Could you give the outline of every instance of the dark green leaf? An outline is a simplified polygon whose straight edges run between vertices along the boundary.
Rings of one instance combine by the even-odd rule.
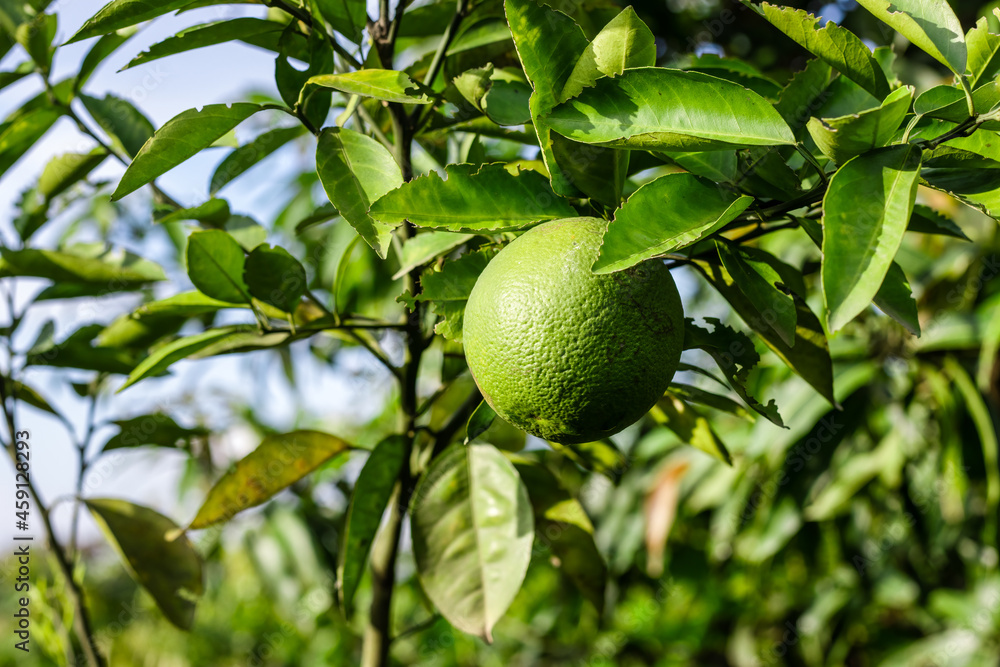
[[[354,0],[316,0],[316,5],[319,9],[322,16],[336,30],[356,44],[360,44],[363,37],[363,31],[368,19],[365,3]],[[411,22],[413,10],[407,9],[406,20],[400,23],[405,26]]]
[[[254,249],[246,258],[244,273],[244,279],[252,296],[287,313],[293,312],[307,289],[307,276],[303,265],[283,248],[277,246],[273,248],[262,244]]]
[[[608,273],[626,269],[652,257],[681,249],[710,235],[740,215],[753,202],[753,198],[736,194],[690,173],[663,176],[643,186],[632,195],[616,213],[605,234],[599,257],[592,268],[595,273]],[[663,201],[671,201],[670,207],[664,207]]]
[[[319,177],[332,203],[359,234],[381,257],[385,258],[394,224],[386,224],[369,214],[372,204],[389,192],[403,184],[401,171],[391,154],[375,140],[352,130],[341,128],[327,128],[321,135],[318,143],[316,160]]]
[[[790,289],[783,285],[782,278],[778,273],[761,255],[764,251],[752,248],[743,249],[725,242],[717,241],[716,246],[724,267],[733,279],[734,284],[741,290],[766,324],[790,347],[796,343],[796,331],[797,311]]]
[[[415,491],[411,511],[414,556],[422,588],[444,617],[459,630],[491,640],[492,628],[512,602],[522,582],[530,560],[534,521],[528,494],[513,465],[493,446],[456,444],[434,459]]]
[[[487,431],[493,423],[497,416],[496,413],[488,403],[484,399],[470,417],[467,426],[467,433],[464,443],[468,444]]]
[[[393,277],[395,281],[413,269],[429,262],[435,258],[443,255],[472,239],[474,235],[446,232],[425,232],[413,236],[404,243],[400,260],[400,268]]]
[[[74,80],[74,88],[78,91],[86,84],[90,77],[103,61],[114,52],[137,32],[137,28],[129,27],[102,36],[86,54]]]
[[[19,115],[12,119],[0,124],[0,177],[11,167],[33,146],[41,139],[61,116],[62,112],[56,108],[44,108]]]
[[[23,383],[6,377],[0,377],[0,381],[4,382],[4,395],[11,398],[25,403],[45,412],[58,416],[60,415],[43,396],[38,391]]]
[[[575,216],[576,212],[567,201],[555,195],[543,176],[533,171],[510,172],[501,164],[482,165],[452,164],[446,167],[446,181],[434,172],[406,183],[377,200],[371,207],[371,216],[383,224],[394,225],[406,220],[417,226],[459,232],[501,231],[522,229],[542,221]]]
[[[752,422],[756,421],[756,415],[741,404],[728,397],[712,393],[696,387],[680,383],[672,382],[669,390],[675,395],[687,402],[703,405],[720,411],[729,413]]]
[[[283,31],[286,26],[273,21],[244,17],[190,27],[165,40],[152,45],[129,62],[123,69],[127,69],[175,54],[235,40],[249,39],[261,34]]]
[[[109,94],[102,99],[80,94],[80,99],[87,110],[102,129],[111,137],[113,145],[123,151],[129,156],[134,158],[154,134],[154,127],[146,117],[128,101]]]
[[[555,451],[559,452],[584,469],[601,474],[617,482],[627,470],[629,466],[629,461],[611,439],[571,445],[549,442],[549,446]]]
[[[915,206],[913,216],[908,227],[908,231],[927,234],[937,234],[970,241],[969,237],[950,219],[927,206],[919,204]]]
[[[729,466],[733,465],[731,456],[725,444],[712,427],[708,419],[687,403],[679,396],[668,390],[663,398],[658,401],[652,412],[654,418],[675,433],[683,443],[695,447]]]
[[[207,105],[200,110],[194,109],[183,112],[166,123],[144,145],[126,171],[111,199],[115,201],[136,190],[210,146],[248,117],[261,110],[261,105],[246,103],[237,103],[230,105],[219,104]]]
[[[172,520],[148,508],[117,499],[90,498],[85,501],[108,540],[115,546],[136,581],[149,592],[166,618],[178,628],[189,630],[194,622],[195,599],[203,594],[203,575],[201,558],[189,540]]]
[[[868,306],[878,291],[900,245],[913,211],[922,157],[920,149],[911,145],[903,145],[884,149],[852,159],[834,175],[824,201],[824,226],[822,280],[829,328],[833,331],[840,329]]]
[[[735,331],[716,318],[703,318],[715,328],[712,332],[694,324],[694,319],[686,318],[684,349],[698,348],[708,353],[716,361],[733,390],[753,409],[778,426],[784,426],[773,399],[765,406],[749,395],[747,387],[750,372],[759,363],[760,358],[751,340],[744,334]]]
[[[69,44],[92,37],[99,36],[132,26],[168,13],[191,3],[193,0],[167,0],[159,3],[153,0],[112,0],[82,26],[66,44]]]
[[[182,427],[167,414],[158,412],[112,422],[119,427],[120,431],[109,439],[101,451],[149,445],[171,448],[182,446],[189,447],[192,440],[203,440],[211,433],[203,427],[189,428]]]
[[[793,131],[798,138],[811,117],[817,113],[825,100],[827,90],[830,84],[832,69],[824,60],[815,59],[808,62],[803,70],[795,74],[781,94],[775,108]]]
[[[409,464],[409,439],[404,436],[393,435],[380,442],[371,452],[356,481],[345,520],[343,546],[338,563],[339,598],[346,614],[350,618],[355,593],[368,563],[368,558],[384,513],[389,503],[403,468]]]
[[[119,393],[136,383],[149,377],[163,373],[170,366],[221,340],[238,334],[242,331],[243,327],[234,326],[208,330],[201,333],[180,338],[158,348],[131,371],[125,383],[118,389]]]
[[[210,193],[214,195],[227,184],[235,179],[283,146],[306,133],[305,128],[300,125],[288,128],[279,128],[263,133],[250,142],[232,151],[219,165],[213,173],[209,187]]]
[[[164,214],[159,214],[154,210],[154,222],[161,224],[193,220],[215,226],[222,225],[231,218],[231,211],[228,202],[222,199],[212,198],[203,204],[196,207],[170,210]]]
[[[26,249],[18,250],[0,248],[0,276],[42,277],[58,282],[89,284],[100,287],[107,292],[118,291],[161,280],[165,277],[160,267],[129,252],[113,251],[101,244],[94,246],[71,246],[62,251]]]
[[[193,232],[188,239],[186,257],[188,274],[195,286],[202,292],[212,298],[233,303],[250,303],[249,291],[244,279],[244,270],[245,262],[244,251],[232,236],[221,230],[207,230]]]

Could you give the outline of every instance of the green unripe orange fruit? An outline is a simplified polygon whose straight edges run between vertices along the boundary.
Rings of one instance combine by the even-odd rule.
[[[467,362],[484,397],[500,417],[527,432],[547,440],[567,444],[589,442],[615,434],[641,418],[665,392],[679,362],[683,341],[683,310],[677,290],[668,268],[655,260],[615,273],[595,276],[590,269],[598,255],[606,222],[592,218],[571,218],[544,223],[521,235],[493,258],[473,288],[464,314],[463,337]]]

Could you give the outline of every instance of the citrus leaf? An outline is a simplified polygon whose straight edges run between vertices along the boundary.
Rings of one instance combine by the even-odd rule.
[[[215,299],[232,303],[250,303],[249,291],[244,278],[245,257],[243,249],[233,237],[221,230],[194,231],[189,237],[186,252],[186,259],[188,274],[193,284],[203,293]]]
[[[732,388],[750,407],[776,425],[785,427],[773,399],[765,406],[748,394],[747,385],[751,370],[759,363],[760,358],[752,342],[745,334],[738,332],[724,324],[717,318],[704,318],[705,322],[713,326],[713,331],[709,331],[695,324],[693,319],[687,318],[685,322],[685,332],[684,349],[698,348],[708,353],[716,362]]]
[[[80,99],[87,111],[102,129],[111,137],[113,145],[134,158],[155,132],[153,125],[144,115],[129,102],[109,94],[102,99],[80,94]]]
[[[112,251],[101,244],[82,246],[69,246],[63,251],[27,249],[16,250],[0,247],[0,277],[14,276],[47,278],[58,283],[70,283],[95,286],[106,292],[134,289],[142,285],[166,279],[163,270],[156,264],[125,251]]]
[[[445,167],[447,180],[443,180],[435,171],[406,183],[377,200],[371,207],[371,216],[383,224],[395,224],[407,220],[417,226],[456,232],[505,231],[522,229],[542,221],[571,217],[577,214],[567,201],[555,195],[543,176],[533,171],[522,171],[513,175],[501,164],[488,164],[481,167],[468,164],[450,164]]]
[[[560,100],[559,96],[588,45],[588,41],[580,27],[568,16],[547,6],[538,4],[531,0],[504,0],[505,11],[520,61],[533,90],[529,103],[529,110],[545,166],[549,173],[554,192],[564,196],[577,196],[579,192],[567,175],[563,173],[552,151],[552,139],[551,130],[544,117]]]
[[[213,198],[198,206],[189,208],[174,209],[166,208],[167,212],[163,214],[154,209],[154,222],[161,224],[191,220],[195,220],[213,226],[220,226],[228,221],[231,216],[231,210],[228,202],[222,199]]]
[[[344,527],[344,540],[337,572],[341,605],[349,618],[353,607],[353,598],[368,563],[368,558],[384,513],[404,466],[409,464],[409,438],[394,434],[380,442],[372,451],[357,478],[347,511]]]
[[[446,232],[425,232],[413,236],[404,243],[400,260],[400,268],[392,278],[397,280],[413,269],[427,263],[472,239],[474,235]]]
[[[496,253],[492,250],[484,250],[465,254],[457,260],[445,262],[440,269],[431,268],[424,272],[421,277],[422,292],[416,297],[416,301],[463,301],[467,300],[479,276],[485,269],[489,261]]]
[[[494,446],[477,444],[466,446],[456,443],[434,459],[415,491],[411,514],[414,556],[423,590],[446,619],[458,629],[492,642],[492,628],[511,604],[524,578],[530,560],[533,534],[533,515],[528,494],[513,465]]]
[[[700,73],[661,68],[638,68],[626,71],[620,77],[599,79],[593,88],[587,88],[577,97],[555,107],[543,120],[556,132],[580,142],[622,148],[639,148],[683,151],[716,150],[754,146],[788,145],[796,142],[792,131],[771,104],[762,97],[734,83]]]
[[[85,22],[66,44],[70,44],[93,37],[99,36],[155,18],[190,4],[193,0],[168,0],[164,2],[158,2],[151,0],[112,0],[96,14]]]
[[[515,466],[527,490],[534,513],[536,533],[536,543],[547,547],[557,559],[557,566],[578,589],[584,597],[594,605],[599,615],[603,612],[607,578],[607,566],[594,540],[592,523],[581,504],[564,489],[555,475],[542,465],[520,463]]]
[[[193,335],[180,338],[158,348],[133,369],[123,385],[118,390],[118,394],[138,382],[148,377],[162,373],[172,364],[186,358],[216,342],[227,337],[235,335],[242,331],[243,327],[232,326],[213,329]]]
[[[1000,70],[1000,35],[990,32],[988,18],[980,17],[977,22],[976,26],[967,33],[966,39],[968,51],[968,71],[970,76],[969,83],[975,89],[980,83],[992,80]]]
[[[626,269],[652,257],[684,248],[710,235],[739,216],[753,201],[752,197],[742,196],[723,189],[709,181],[687,173],[663,176],[640,187],[616,213],[605,234],[599,256],[592,269],[596,273],[609,273]],[[663,201],[670,201],[672,206],[664,207]]]
[[[832,70],[829,64],[819,58],[807,62],[803,70],[795,74],[791,80],[782,91],[778,100],[775,104],[775,108],[793,131],[796,137],[800,137],[810,117],[817,112],[826,100],[826,93],[830,85]]]
[[[305,293],[307,286],[307,276],[304,266],[283,248],[278,246],[272,248],[263,244],[258,246],[247,256],[243,276],[251,295],[263,302],[273,306],[286,313],[292,313]]]
[[[138,29],[134,27],[130,27],[111,32],[102,36],[87,53],[80,66],[74,81],[74,88],[77,92],[83,87],[102,62],[136,33]]]
[[[732,276],[721,265],[698,262],[710,282],[730,304],[744,322],[760,335],[765,344],[787,365],[804,379],[832,404],[836,405],[834,391],[832,362],[827,338],[820,321],[805,302],[803,296],[792,293],[796,310],[796,324],[794,345],[790,345],[778,336],[766,317],[746,297]],[[788,274],[796,270],[772,257],[762,254],[758,258],[767,262],[782,276],[787,287],[794,278]]]
[[[305,84],[335,89],[345,93],[391,102],[411,104],[429,104],[433,102],[434,91],[411,79],[405,72],[380,69],[367,69],[343,74],[323,74],[311,77]]]
[[[810,119],[807,126],[810,134],[822,152],[840,165],[853,157],[887,145],[893,138],[909,110],[914,88],[904,87],[892,92],[880,107],[838,118]]]
[[[568,445],[549,441],[549,446],[555,451],[559,452],[584,469],[604,475],[613,481],[617,482],[629,467],[629,461],[625,456],[609,438],[601,441]]]
[[[124,70],[168,56],[233,40],[249,39],[262,34],[283,31],[286,26],[278,22],[254,18],[244,17],[199,25],[188,28],[165,40],[154,44],[131,60],[122,70]]]
[[[663,152],[662,154],[686,171],[710,181],[722,183],[730,183],[735,181],[740,177],[737,153],[736,151],[703,151],[701,152]]]
[[[42,108],[17,117],[0,124],[0,177],[12,166],[19,161],[21,157],[45,135],[52,126],[63,114],[60,110],[52,108]]]
[[[331,27],[349,39],[356,44],[360,44],[363,37],[363,30],[368,19],[365,4],[354,0],[316,0],[315,4],[323,18],[330,23]],[[401,22],[407,26],[413,19],[413,10],[407,9],[406,21]]]
[[[262,504],[280,491],[306,476],[328,460],[351,449],[351,445],[336,436],[312,430],[300,430],[284,434],[267,436],[256,449],[238,462],[214,484],[188,529],[200,529],[216,523],[227,521],[241,511]]]
[[[733,278],[733,283],[740,289],[760,315],[762,321],[768,326],[790,347],[796,343],[796,328],[797,312],[791,292],[780,289],[782,278],[774,268],[759,256],[764,252],[753,248],[734,247],[726,242],[717,241],[716,246],[724,267]]]
[[[467,434],[464,443],[468,444],[487,431],[493,423],[497,416],[492,407],[484,400],[480,404],[471,415],[468,421],[467,428]]]
[[[907,231],[919,233],[944,235],[963,240],[970,241],[968,237],[955,222],[927,206],[918,204],[914,209],[914,214],[910,221]]]
[[[575,65],[559,96],[559,101],[564,101],[578,95],[584,88],[592,86],[602,76],[617,76],[626,69],[653,66],[656,60],[656,46],[653,34],[631,7],[627,7],[609,22],[586,48]]]
[[[450,56],[500,42],[511,40],[511,33],[505,21],[497,16],[474,22],[467,29],[463,29],[448,48],[446,55]]]
[[[931,98],[924,101],[921,109],[917,110],[915,105],[915,113],[923,111],[928,117],[940,119],[956,123],[963,122],[969,118],[968,102],[962,91],[951,86],[938,86],[924,93]],[[1000,81],[993,80],[985,83],[972,92],[973,106],[977,114],[981,115],[992,111],[1000,102]],[[958,90],[960,96],[949,104],[943,104],[950,98],[955,98],[951,93],[937,92],[943,89]],[[999,127],[996,121],[989,121],[980,126],[984,129],[995,130]]]
[[[729,466],[733,465],[732,458],[725,444],[712,428],[709,420],[675,393],[668,389],[664,396],[653,409],[652,414],[654,420],[670,429],[686,444],[702,451]]]
[[[187,318],[213,313],[220,309],[227,308],[248,308],[248,304],[234,304],[214,299],[200,292],[192,291],[182,293],[156,301],[150,302],[139,306],[131,317],[140,318],[151,316],[181,316]]]
[[[699,388],[681,383],[671,382],[670,387],[670,392],[688,403],[698,404],[737,416],[752,422],[756,422],[756,415],[741,404],[728,397],[712,393]]]
[[[858,2],[876,17],[890,26],[957,75],[965,75],[967,64],[967,48],[964,33],[960,22],[947,0],[858,0]]]
[[[219,104],[207,105],[200,110],[192,109],[179,114],[165,124],[143,145],[126,171],[112,196],[112,200],[117,200],[136,190],[205,149],[249,117],[263,108],[259,104],[237,103],[231,105]]]
[[[919,95],[914,102],[913,108],[915,115],[930,115],[958,104],[965,106],[965,113],[967,117],[968,112],[965,93],[961,89],[954,86],[942,84],[929,89]]]
[[[250,142],[233,150],[219,165],[212,175],[209,189],[212,196],[229,183],[283,146],[306,133],[305,127],[299,125],[288,128],[279,128],[263,133]]]
[[[117,549],[135,580],[148,591],[166,618],[178,628],[189,630],[194,622],[195,599],[203,594],[203,566],[201,558],[189,540],[172,520],[151,509],[118,499],[102,498],[91,498],[84,501],[108,540]]]
[[[169,415],[162,413],[152,413],[124,420],[118,420],[111,422],[119,427],[120,431],[109,439],[102,448],[102,452],[115,449],[149,445],[171,448],[182,446],[189,446],[192,440],[206,438],[211,432],[207,429],[199,427],[189,429],[182,427]]]
[[[849,30],[832,22],[827,22],[826,27],[818,28],[819,18],[801,9],[778,6],[765,2],[758,8],[754,7],[763,17],[797,43],[869,92],[878,99],[884,99],[890,92],[889,84],[879,64],[863,41]]]
[[[914,206],[922,157],[920,149],[911,145],[886,148],[855,158],[845,164],[833,177],[824,200],[822,281],[829,328],[833,331],[838,330],[864,310],[876,295],[901,243]]]
[[[319,177],[331,202],[359,234],[381,257],[385,258],[392,230],[396,225],[389,225],[372,217],[369,213],[370,206],[388,192],[401,186],[403,182],[401,171],[391,154],[375,140],[352,130],[341,128],[327,128],[319,137],[316,160]]]
[[[45,412],[58,416],[61,416],[42,395],[34,389],[20,381],[12,380],[7,377],[0,377],[0,381],[4,382],[4,395],[25,403]]]

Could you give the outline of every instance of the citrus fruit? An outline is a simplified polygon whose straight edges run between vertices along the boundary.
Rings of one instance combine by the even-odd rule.
[[[679,295],[667,266],[654,260],[617,273],[594,275],[590,269],[599,253],[605,221],[592,218],[571,218],[544,223],[521,235],[493,258],[473,288],[464,314],[463,337],[467,362],[485,399],[500,417],[529,433],[554,442],[571,444],[594,441],[618,432],[641,418],[663,395],[677,367],[683,343],[683,313]]]

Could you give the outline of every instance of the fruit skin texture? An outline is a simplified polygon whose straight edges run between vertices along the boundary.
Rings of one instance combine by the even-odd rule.
[[[677,367],[683,344],[683,309],[677,290],[668,268],[655,260],[624,271],[597,276],[589,270],[597,258],[606,221],[592,218],[572,218],[549,222],[531,229],[503,249],[482,272],[468,300],[463,322],[463,337],[467,363],[486,401],[501,418],[538,437],[563,444],[589,442],[613,435],[641,418],[663,395]]]

